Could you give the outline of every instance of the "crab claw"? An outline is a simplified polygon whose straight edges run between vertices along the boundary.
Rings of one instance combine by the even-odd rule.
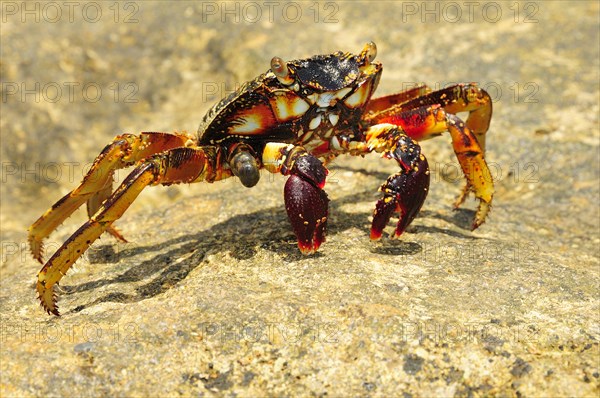
[[[402,169],[399,173],[390,176],[380,189],[385,194],[377,203],[374,212],[370,238],[377,241],[381,236],[384,229],[394,212],[401,214],[395,232],[395,236],[399,237],[413,220],[421,208],[427,195],[430,181],[428,164],[426,159],[423,155],[419,155],[419,157],[413,162],[411,167],[400,162]]]
[[[298,247],[303,254],[311,254],[316,252],[319,247],[325,240],[329,200],[323,188],[327,171],[320,161],[312,155],[306,154],[297,159],[292,169],[291,174],[285,185],[284,194],[286,209],[298,242]]]

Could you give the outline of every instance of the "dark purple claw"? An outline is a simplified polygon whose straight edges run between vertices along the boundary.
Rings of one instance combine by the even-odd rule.
[[[371,240],[378,240],[381,238],[383,230],[389,221],[393,213],[398,210],[398,205],[396,200],[391,196],[385,196],[377,202],[376,207],[374,211],[373,219],[370,236]]]
[[[323,165],[321,161],[314,156],[309,154],[298,156],[292,169],[292,174],[296,174],[313,183],[319,188],[323,188],[325,184],[328,171]]]
[[[418,213],[422,206],[428,193],[430,177],[427,160],[421,155],[410,171],[403,170],[395,175],[390,176],[380,189],[384,192],[384,196],[377,203],[374,213],[370,236],[372,240],[378,240],[381,236],[384,229],[394,212],[400,213],[400,217],[395,232],[395,236],[398,237],[402,234]]]
[[[284,193],[286,209],[291,223],[298,240],[298,247],[303,254],[313,254],[325,240],[328,211],[328,204],[329,200],[326,193],[313,183],[298,175],[292,174],[286,182]]]

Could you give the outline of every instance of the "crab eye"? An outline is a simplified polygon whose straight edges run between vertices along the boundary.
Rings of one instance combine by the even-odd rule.
[[[367,43],[364,50],[363,50],[369,63],[373,62],[376,57],[377,53],[377,48],[375,43],[374,42],[370,42],[368,43]]]
[[[281,83],[285,85],[289,85],[293,83],[293,79],[288,68],[286,63],[281,58],[277,57],[273,57],[271,61],[271,69],[277,78]]]
[[[277,77],[283,77],[287,76],[288,72],[288,70],[287,66],[283,60],[281,58],[277,57],[273,57],[271,61],[271,68]]]

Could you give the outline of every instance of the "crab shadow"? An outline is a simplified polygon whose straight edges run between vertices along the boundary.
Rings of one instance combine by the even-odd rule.
[[[124,272],[112,278],[100,279],[72,286],[62,286],[65,295],[92,290],[109,285],[144,281],[153,276],[148,282],[135,288],[135,293],[111,292],[90,302],[74,308],[67,313],[76,313],[86,308],[105,302],[133,303],[159,295],[174,287],[192,271],[203,263],[207,255],[226,251],[233,257],[240,260],[255,257],[258,247],[278,253],[285,262],[300,261],[307,258],[298,251],[296,241],[283,207],[275,206],[270,208],[232,217],[196,233],[179,236],[155,245],[128,247],[116,254],[112,245],[102,246],[96,255],[96,262],[117,262],[119,258],[126,258],[140,255],[157,254],[148,259],[132,265]],[[347,229],[368,224],[368,214],[344,212],[342,206],[363,201],[374,201],[377,197],[372,189],[345,196],[330,202],[330,221],[327,235],[332,237]],[[422,251],[421,245],[414,242],[384,239],[380,244],[372,248],[371,252],[384,255],[411,255]],[[411,233],[434,232],[465,239],[474,239],[469,235],[443,229],[419,226],[412,228]],[[421,212],[421,217],[438,217],[448,220],[442,214],[431,212]],[[449,222],[456,223],[456,217],[451,217]],[[322,256],[319,251],[310,258]],[[468,217],[463,214],[460,219]],[[368,239],[367,232],[364,239]]]

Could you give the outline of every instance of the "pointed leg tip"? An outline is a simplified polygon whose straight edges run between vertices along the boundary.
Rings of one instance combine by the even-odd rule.
[[[471,226],[471,231],[473,231],[480,227],[485,221],[486,220],[476,220],[478,219],[474,220]]]
[[[62,316],[61,315],[56,304],[51,308],[47,307],[42,303],[41,304],[41,305],[45,312],[49,315],[51,314],[56,316],[58,317]]]
[[[471,229],[473,231],[482,225],[486,220],[491,210],[491,199],[489,203],[483,200],[480,200],[480,204],[479,207],[472,224]]]
[[[38,294],[38,298],[42,307],[48,314],[52,314],[56,316],[60,316],[60,311],[59,313],[58,307],[56,303],[56,295],[54,292],[52,287],[46,288],[42,283],[38,282],[36,288]]]
[[[43,242],[32,237],[29,237],[28,241],[29,241],[30,252],[33,258],[42,264],[44,264],[43,259]]]
[[[453,203],[453,210],[458,210],[463,203],[464,203],[472,189],[470,184],[468,183],[464,185],[461,192],[458,196]]]
[[[128,243],[127,239],[122,235],[120,231],[111,225],[111,226],[108,227],[106,231],[107,232],[118,240],[124,243]]]
[[[58,317],[62,316],[61,315],[59,311],[57,306],[55,304],[54,308],[46,308],[43,304],[42,307],[46,312],[49,315],[54,315]]]

